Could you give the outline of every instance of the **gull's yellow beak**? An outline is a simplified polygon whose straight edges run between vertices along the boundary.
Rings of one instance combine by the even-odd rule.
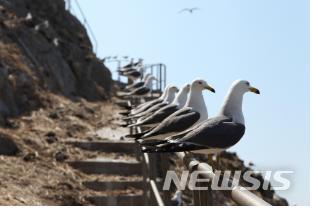
[[[256,94],[260,94],[260,92],[257,88],[251,87],[249,88],[250,92],[252,92]]]
[[[206,89],[214,93],[215,93],[215,89],[208,85],[204,88]]]

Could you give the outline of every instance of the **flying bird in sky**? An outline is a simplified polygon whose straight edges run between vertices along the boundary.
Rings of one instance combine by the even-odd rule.
[[[197,10],[201,10],[197,7],[193,7],[195,8],[185,8],[180,11],[179,12],[179,13],[188,12],[191,14],[195,12]]]

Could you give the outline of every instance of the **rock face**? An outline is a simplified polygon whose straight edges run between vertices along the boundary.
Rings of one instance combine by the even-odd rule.
[[[19,151],[19,150],[15,143],[7,136],[0,134],[0,155],[14,155],[18,153]]]
[[[0,125],[9,116],[16,116],[28,111],[34,110],[44,105],[42,101],[44,100],[47,91],[62,95],[71,99],[79,96],[91,101],[109,99],[112,84],[111,73],[95,55],[92,51],[92,46],[85,29],[79,21],[65,9],[65,4],[63,0],[0,0]]]

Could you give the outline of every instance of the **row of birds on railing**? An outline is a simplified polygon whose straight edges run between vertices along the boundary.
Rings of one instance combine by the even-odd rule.
[[[129,82],[129,85],[122,89],[121,90],[125,91],[120,94],[118,94],[118,97],[143,97],[148,95],[153,89],[153,81],[158,81],[157,78],[149,73],[144,74],[144,71],[143,60],[139,60],[139,61],[135,63],[131,63],[118,70],[119,75],[128,78]]]
[[[250,92],[260,94],[259,90],[251,86],[249,82],[244,80],[237,80],[232,83],[226,95],[221,107],[216,116],[208,117],[207,109],[203,95],[203,89],[215,93],[214,88],[209,85],[205,80],[198,78],[181,87],[180,89],[173,85],[168,85],[161,96],[154,100],[143,103],[135,107],[125,107],[127,111],[121,113],[123,120],[127,122],[128,127],[142,127],[144,131],[140,133],[133,134],[125,136],[127,138],[134,138],[141,146],[143,152],[182,152],[189,151],[194,153],[211,154],[216,154],[231,147],[237,143],[244,135],[246,126],[242,109],[243,97],[245,93]],[[143,98],[146,94],[137,93],[149,88],[150,81],[157,78],[151,75],[145,75],[144,80],[128,86],[123,91],[128,91],[119,96],[122,98],[128,98],[134,96]],[[133,65],[128,65],[121,69],[122,75],[130,75],[132,71]]]

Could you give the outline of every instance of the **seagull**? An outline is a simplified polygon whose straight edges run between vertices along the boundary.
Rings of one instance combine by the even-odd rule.
[[[162,108],[169,104],[173,102],[175,98],[175,94],[178,93],[179,89],[175,86],[171,86],[168,91],[168,94],[166,98],[160,103],[153,106],[148,109],[147,110],[135,115],[134,117],[138,118],[141,117],[146,116],[155,112],[161,108]]]
[[[145,111],[130,117],[125,118],[126,120],[138,118],[146,115],[151,114],[155,112],[159,109],[171,103],[172,103],[175,98],[175,94],[178,92],[178,88],[176,86],[172,86],[168,89],[168,93],[167,95],[161,103],[155,104],[157,105],[152,106]]]
[[[139,76],[137,77],[141,76],[141,75],[137,68],[128,68],[126,69],[122,70],[124,71],[119,71],[120,75],[127,77],[132,75],[135,76]]]
[[[147,110],[149,108],[159,103],[162,103],[165,98],[167,97],[168,91],[171,86],[172,85],[167,85],[164,90],[162,95],[158,98],[151,101],[146,102],[134,108],[127,113],[123,112],[121,115],[127,116],[125,115],[132,116],[133,116]]]
[[[183,9],[180,11],[179,12],[179,13],[188,12],[192,14],[193,13],[195,12],[193,11],[200,10],[198,7],[193,7],[195,8],[187,8]]]
[[[135,115],[147,110],[149,108],[159,103],[162,103],[165,98],[167,97],[169,88],[171,87],[171,85],[167,85],[163,93],[159,98],[145,103],[140,105],[131,111],[130,115]]]
[[[123,90],[129,90],[137,88],[142,87],[146,81],[151,75],[152,74],[147,73],[149,74],[147,74],[143,77],[142,81],[140,81],[136,83],[126,86],[127,87]]]
[[[152,127],[161,122],[170,115],[182,108],[183,108],[186,103],[188,94],[190,89],[190,84],[185,84],[180,90],[177,94],[173,102],[158,110],[151,115],[145,116],[141,118],[138,119],[137,123],[134,124],[130,126],[141,126],[143,125]]]
[[[138,69],[131,67],[127,68],[123,68],[116,71],[120,74],[118,75],[120,75],[124,76],[125,74],[130,73],[134,71],[138,71],[136,70]]]
[[[138,62],[134,63],[132,62],[122,67],[122,72],[124,69],[133,68],[143,65],[142,64],[143,60],[141,58]]]
[[[134,70],[129,72],[123,73],[122,76],[126,76],[127,77],[133,81],[137,80],[138,79],[142,76],[143,71],[142,67],[138,72],[138,70]]]
[[[195,153],[206,154],[216,154],[229,148],[239,142],[245,132],[245,122],[242,110],[243,95],[248,92],[252,92],[256,94],[260,94],[259,90],[251,86],[249,82],[244,80],[235,80],[231,86],[225,98],[220,111],[216,116],[205,121],[192,129],[183,132],[174,136],[169,137],[162,143],[155,146],[143,147],[142,152],[180,152],[191,151]]]
[[[124,97],[137,96],[141,97],[146,95],[151,92],[152,88],[152,84],[154,80],[157,80],[155,76],[150,76],[152,77],[149,77],[144,85],[145,86],[140,87],[136,89],[131,92],[118,95],[120,96],[118,97]]]
[[[206,81],[202,79],[196,79],[191,83],[191,87],[190,92],[188,96],[187,102],[183,108],[170,115],[157,126],[147,131],[134,135],[134,139],[135,137],[139,143],[144,144],[157,141],[158,140],[163,140],[167,137],[176,134],[189,128],[199,123],[200,123],[208,118],[208,114],[207,110],[203,96],[202,91],[206,89],[212,92],[216,92],[212,87],[208,85]]]
[[[164,90],[162,95],[158,98],[151,101],[146,102],[134,108],[128,107],[127,107],[129,111],[125,112],[121,112],[120,115],[127,116],[129,117],[142,112],[155,105],[164,101],[165,98],[167,97],[168,91],[171,86],[172,85],[167,85]]]

